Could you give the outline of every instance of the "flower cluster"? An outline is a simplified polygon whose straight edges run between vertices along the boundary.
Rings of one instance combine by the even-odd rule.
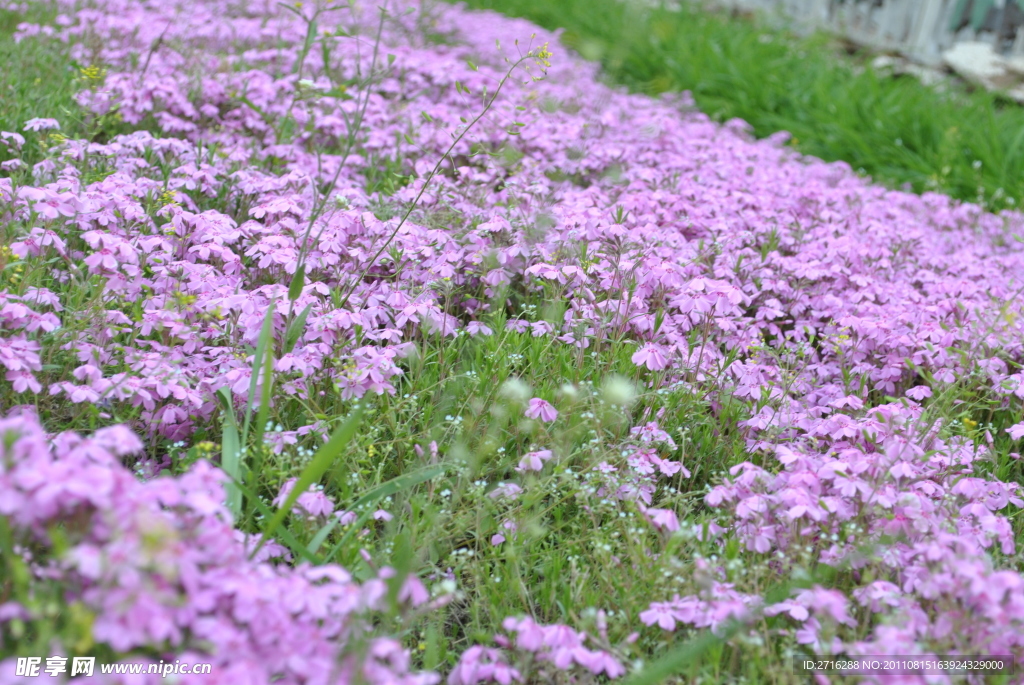
[[[236,531],[224,504],[223,475],[205,461],[178,478],[162,477],[141,483],[121,462],[143,448],[139,438],[122,426],[101,429],[88,438],[67,432],[48,438],[32,414],[16,414],[0,419],[0,512],[10,523],[15,553],[32,569],[34,592],[18,593],[2,607],[4,620],[45,621],[33,597],[46,582],[58,585],[64,600],[91,616],[90,639],[123,653],[151,657],[155,648],[167,657],[211,663],[220,682],[314,682],[351,682],[427,684],[439,681],[437,675],[411,673],[409,653],[391,638],[367,636],[372,613],[387,607],[387,573],[360,584],[339,566],[274,566],[267,561],[284,551],[273,543],[260,550],[263,560],[249,559],[257,541]],[[420,581],[410,575],[400,595],[413,604],[423,604],[428,596]],[[63,523],[59,547],[52,531]],[[14,671],[12,663],[3,663],[5,677]]]
[[[772,560],[776,571],[790,571],[797,566],[821,563],[851,571],[864,580],[848,596],[838,591],[798,594],[795,599],[766,608],[767,615],[785,614],[799,625],[796,640],[828,654],[844,647],[858,653],[885,654],[898,644],[916,654],[921,648],[939,653],[1019,653],[1024,647],[1024,579],[1015,572],[996,569],[989,552],[1011,555],[1017,551],[1010,522],[998,513],[1009,505],[1023,506],[1021,486],[973,476],[980,455],[975,446],[962,438],[941,439],[936,427],[922,425],[920,407],[889,403],[864,411],[861,416],[800,417],[803,435],[773,449],[782,470],[774,473],[747,461],[738,465],[704,498],[709,505],[727,513],[713,532],[737,538],[752,555]],[[724,594],[715,587],[707,597],[687,597],[653,605],[640,619],[671,631],[677,622],[698,626],[733,597],[731,588]],[[836,625],[857,625],[845,608],[851,600],[888,619],[868,641],[829,642]],[[659,509],[646,512],[656,527],[680,527]],[[828,621],[823,622],[808,602],[817,602],[829,600]]]
[[[479,683],[497,682],[506,685],[514,681],[524,682],[521,671],[509,664],[506,652],[531,655],[538,664],[531,680],[551,681],[552,676],[547,669],[552,667],[560,672],[579,667],[597,676],[603,674],[612,679],[625,675],[626,669],[610,652],[599,649],[590,649],[586,645],[589,636],[564,625],[542,625],[527,617],[516,618],[510,617],[503,622],[503,629],[516,637],[497,635],[496,640],[505,650],[475,646],[464,652],[448,680],[449,685],[475,685]]]
[[[19,40],[64,40],[78,63],[93,65],[78,101],[96,121],[118,119],[125,134],[91,140],[63,138],[57,119],[35,118],[0,136],[8,157],[0,183],[0,221],[8,241],[0,290],[0,391],[20,402],[95,405],[134,422],[83,437],[62,433],[48,439],[35,417],[21,410],[3,420],[0,509],[33,559],[53,552],[47,531],[62,521],[77,535],[53,572],[96,617],[94,636],[120,651],[172,648],[215,655],[232,680],[305,682],[311,673],[363,674],[371,682],[432,682],[435,676],[409,673],[409,654],[391,639],[356,645],[386,593],[384,577],[358,584],[341,568],[278,567],[249,558],[224,509],[219,472],[201,463],[178,479],[135,480],[119,463],[146,439],[187,440],[218,411],[217,392],[227,390],[242,405],[252,386],[253,352],[265,322],[272,334],[274,403],[395,393],[412,355],[424,341],[495,335],[500,324],[580,356],[625,344],[638,378],[707,396],[713,408],[739,403],[749,458],[717,482],[704,501],[718,516],[705,532],[785,576],[801,566],[830,565],[853,577],[848,592],[812,587],[769,607],[710,564],[701,593],[654,602],[639,618],[646,625],[711,627],[764,612],[812,650],[995,652],[1024,656],[1024,580],[1004,563],[1017,547],[1004,509],[1022,504],[1018,485],[997,480],[986,465],[996,439],[1020,440],[1024,393],[1023,214],[993,215],[934,193],[917,196],[874,186],[844,166],[798,156],[776,137],[755,143],[741,121],[717,126],[684,95],[653,99],[601,85],[594,66],[572,58],[549,61],[550,36],[523,22],[454,7],[390,0],[383,22],[370,2],[302,8],[272,2],[59,0],[54,26],[20,25]],[[659,483],[691,477],[660,417],[645,416],[621,445],[621,459],[594,465],[594,495],[639,507],[661,538],[688,533],[676,510],[657,501]],[[451,674],[452,683],[519,680],[527,672],[506,653],[525,650],[546,667],[621,676],[621,663],[566,626],[539,626],[529,618],[510,620],[501,650],[473,646]],[[926,415],[929,403],[966,386],[1013,420],[998,436],[938,424]],[[505,76],[515,43],[537,32],[542,80],[514,71],[486,116],[447,150]],[[508,386],[533,426],[552,431],[570,419],[568,410]],[[517,470],[533,479],[565,455],[540,445],[521,455]],[[558,316],[510,315],[512,293],[559,303]],[[336,503],[315,489],[298,498],[298,512],[326,519]],[[275,433],[275,450],[321,428],[310,419]],[[19,159],[27,136],[38,138],[47,156],[33,166]],[[492,497],[514,499],[519,485],[501,485]],[[626,406],[632,391],[615,391],[609,405]]]

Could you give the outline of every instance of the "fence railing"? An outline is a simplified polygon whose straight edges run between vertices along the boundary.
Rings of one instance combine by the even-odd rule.
[[[1008,57],[1024,56],[1024,0],[716,0],[716,4],[732,8],[782,14],[798,26],[825,29],[842,35],[854,42],[879,50],[899,52],[919,62],[937,65],[942,59],[942,53],[958,42],[979,41],[990,44],[995,53]]]

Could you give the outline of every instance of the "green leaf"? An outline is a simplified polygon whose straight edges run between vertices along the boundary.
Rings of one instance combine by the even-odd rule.
[[[298,267],[292,279],[289,287],[288,296],[290,301],[293,302],[301,295],[305,284],[305,268],[304,264]]]
[[[281,528],[277,535],[280,539],[290,550],[294,554],[316,565],[321,565],[323,561],[301,544],[287,528]],[[235,482],[236,487],[242,492],[265,519],[270,518],[273,514],[272,510],[250,490],[240,482]],[[262,539],[261,542],[253,552],[250,558],[262,547]]]
[[[292,352],[300,337],[304,329],[306,321],[313,305],[311,302],[300,313],[289,325],[286,331],[285,336],[283,352],[285,354]]]
[[[241,516],[242,494],[235,483],[241,482],[240,465],[240,443],[237,423],[230,388],[223,387],[217,390],[216,395],[222,409],[222,441],[221,468],[232,480],[226,487],[227,495],[227,506],[236,520]]]
[[[336,517],[332,517],[330,521],[323,526],[314,536],[310,541],[306,547],[307,551],[312,554],[315,554],[316,552],[326,539],[329,534],[334,530],[338,523],[338,519]]]
[[[625,680],[622,685],[655,685],[700,663],[705,653],[711,649],[728,641],[745,625],[742,621],[733,620],[726,623],[718,633],[707,631],[693,637],[645,667],[642,671]],[[765,606],[781,601],[790,594],[792,583],[784,582],[770,587],[764,594]]]
[[[399,593],[407,578],[411,574],[415,555],[413,551],[408,532],[403,531],[396,536],[393,544],[393,552],[390,556],[389,564],[395,573],[388,581],[388,601],[391,606],[396,606]]]
[[[361,420],[362,412],[361,408],[357,408],[350,415],[343,425],[336,430],[328,442],[316,452],[310,462],[303,471],[288,496],[275,514],[263,528],[263,538],[253,554],[257,552],[265,541],[269,539],[291,510],[298,497],[308,490],[309,486],[318,481],[344,449],[355,434]]]
[[[256,448],[253,453],[254,457],[251,472],[254,477],[262,472],[262,450],[263,438],[268,419],[273,383],[273,366],[274,356],[268,349],[264,355],[263,378],[260,402],[258,409],[253,441]]]
[[[688,640],[647,666],[639,673],[624,681],[624,685],[655,685],[663,682],[670,677],[679,673],[687,668],[699,663],[705,652],[714,647],[721,644],[737,630],[736,626],[732,625],[725,629],[722,638],[709,630]]]
[[[273,317],[276,301],[272,301],[265,317],[255,351],[251,373],[249,392],[247,398],[246,412],[242,432],[242,441],[247,444],[250,426],[251,414],[256,394],[256,389],[259,379],[259,372],[263,365],[263,361],[269,347],[272,334]]]
[[[447,468],[443,465],[437,465],[398,476],[386,482],[364,494],[351,505],[351,510],[356,510],[361,507],[432,479],[444,473]],[[324,560],[331,560],[347,543],[356,530],[360,530],[373,513],[367,508],[330,552],[324,556]]]

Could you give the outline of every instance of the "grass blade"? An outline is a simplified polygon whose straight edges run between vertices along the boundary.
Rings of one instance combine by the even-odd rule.
[[[306,321],[314,304],[310,303],[302,311],[289,325],[285,334],[283,354],[288,354],[293,350],[305,326]]]
[[[446,470],[446,466],[438,465],[398,476],[372,489],[363,495],[352,504],[352,511],[356,509],[424,482],[443,474]],[[357,520],[330,552],[324,556],[325,560],[333,559],[349,540],[356,530],[360,530],[373,513],[367,509]]]
[[[257,553],[265,541],[269,539],[290,511],[299,496],[321,477],[347,445],[354,435],[361,421],[362,413],[361,409],[356,408],[341,427],[336,430],[328,442],[319,449],[301,474],[288,496],[275,514],[264,527],[263,538],[253,554]]]
[[[295,273],[289,286],[288,296],[290,302],[294,302],[301,294],[305,284],[305,266],[300,264]]]
[[[334,529],[338,525],[338,520],[336,517],[332,517],[330,521],[322,527],[310,541],[305,549],[312,554],[315,554],[327,537]]]
[[[725,643],[747,624],[741,621],[731,621],[723,627],[719,635],[710,630],[696,635],[647,666],[640,672],[625,680],[622,685],[653,685],[663,682],[668,678],[679,674],[686,669],[698,664],[708,650]],[[770,605],[781,601],[790,594],[794,584],[787,582],[770,587],[764,594],[765,606]]]
[[[663,682],[668,678],[699,662],[706,651],[725,642],[736,631],[736,627],[729,627],[722,636],[717,635],[711,631],[706,631],[688,640],[665,655],[644,668],[641,672],[624,681],[624,685],[655,685]]]
[[[254,434],[252,441],[254,445],[250,473],[254,478],[262,473],[263,461],[263,440],[268,420],[273,384],[273,365],[274,357],[268,350],[264,357],[263,382],[261,389],[261,397],[258,409]]]
[[[216,393],[217,399],[221,405],[223,418],[221,467],[232,480],[227,486],[227,506],[237,521],[241,515],[242,495],[236,484],[242,480],[240,470],[241,446],[235,412],[233,405],[230,387],[222,387]]]
[[[265,317],[254,355],[249,390],[247,398],[246,414],[242,434],[242,442],[247,442],[250,427],[251,413],[256,394],[256,389],[259,379],[259,372],[263,365],[263,361],[269,347],[273,329],[273,316],[276,302],[272,300]],[[262,431],[263,427],[261,425],[258,429]]]
[[[322,560],[316,556],[314,552],[310,551],[286,528],[282,528],[277,535],[281,541],[297,556],[316,565],[323,564]],[[250,490],[243,483],[237,482],[233,484],[253,503],[254,508],[267,519],[274,515],[272,510]],[[264,537],[250,556],[251,559],[263,544]]]

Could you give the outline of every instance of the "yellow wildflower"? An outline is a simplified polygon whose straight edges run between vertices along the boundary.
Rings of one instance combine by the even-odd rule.
[[[552,54],[548,47],[549,43],[545,42],[535,53],[534,51],[533,56],[537,61],[537,62],[545,67],[550,67],[551,65],[550,61],[549,61]]]

